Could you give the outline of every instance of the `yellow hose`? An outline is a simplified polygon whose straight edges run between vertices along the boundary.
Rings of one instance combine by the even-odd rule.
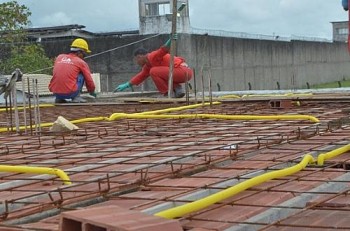
[[[175,111],[185,110],[197,108],[203,106],[209,106],[212,104],[208,103],[199,104],[196,104],[184,106],[172,108],[163,109],[159,110],[145,112],[137,113],[133,113],[136,114],[152,114],[150,115],[156,114],[160,114],[167,113]],[[221,104],[221,102],[213,102],[212,105],[216,105]]]
[[[225,98],[223,99],[232,98],[242,98],[240,96],[236,95],[224,95],[222,96],[217,97],[220,98]]]
[[[112,121],[114,120],[127,118],[130,119],[194,119],[198,118],[205,119],[215,119],[238,120],[308,120],[316,123],[320,121],[315,117],[307,115],[229,115],[207,114],[188,114],[174,115],[176,114],[170,115],[159,115],[137,114],[115,113],[110,116],[108,120]]]
[[[51,123],[43,123],[39,125],[41,128],[44,127],[49,127],[53,125],[53,123],[49,122]],[[26,126],[20,126],[19,129],[21,130],[30,129],[30,126],[28,125]],[[7,130],[12,128],[0,128],[0,133],[2,132],[6,132],[9,131]],[[17,128],[13,127],[14,130]]]
[[[124,118],[137,119],[194,119],[198,118],[205,119],[211,119],[244,120],[308,120],[312,122],[318,123],[320,121],[315,117],[307,115],[229,115],[207,114],[194,114],[172,115],[157,115],[161,113],[166,113],[174,111],[192,109],[197,107],[210,105],[210,103],[205,103],[203,104],[197,104],[172,108],[165,109],[146,112],[130,114],[124,113],[114,113],[109,117],[98,117],[84,118],[76,120],[70,122],[74,124],[89,122],[111,121]],[[42,123],[39,127],[49,127],[53,125],[53,123]],[[8,128],[0,128],[0,132],[4,132],[8,131]],[[20,130],[24,130],[26,127],[24,126],[20,126]],[[220,102],[214,102],[211,104],[215,105],[220,104]],[[31,129],[28,125],[27,129]]]
[[[329,152],[325,153],[319,155],[317,161],[317,165],[321,166],[324,165],[324,161],[328,159],[334,158],[335,157],[346,152],[350,151],[350,144],[349,144],[342,147]]]
[[[164,113],[181,110],[191,109],[196,108],[202,106],[206,106],[210,105],[210,103],[206,103],[202,104],[197,104],[172,108],[165,109],[139,113],[134,113],[137,114],[155,114]],[[100,117],[84,118],[76,120],[71,121],[71,123],[75,124],[89,122],[109,121],[110,121],[110,117],[111,117],[115,114],[121,114],[119,113],[113,113],[109,118],[107,117]],[[54,124],[52,123],[44,123],[40,124],[40,127],[50,127]],[[26,127],[24,126],[20,126],[20,130],[30,129],[30,126],[27,125]],[[7,132],[9,128],[0,128],[0,132]],[[55,105],[48,104],[46,105],[40,105],[44,107],[54,106]],[[214,102],[211,104],[216,105],[221,103],[220,102]]]
[[[95,122],[104,121],[108,120],[108,117],[89,117],[91,118],[86,118],[70,121],[70,122],[74,124],[89,122]]]
[[[53,107],[56,105],[50,104],[40,104],[39,107],[42,108],[49,107]],[[0,112],[4,112],[8,110],[10,109],[5,110],[7,109],[5,108],[0,108]],[[25,108],[23,107],[17,107],[18,110],[22,110]],[[29,109],[28,105],[27,107],[26,105],[26,109]],[[15,110],[15,108],[12,108],[12,110]]]
[[[294,97],[311,96],[314,94],[312,93],[288,93],[284,94],[262,94],[258,95],[260,94],[252,95],[242,95],[242,98],[251,97],[287,97],[285,96],[289,97],[293,96]]]
[[[207,207],[220,201],[224,200],[237,194],[247,189],[255,186],[272,179],[279,178],[286,176],[291,175],[302,170],[310,163],[315,163],[313,158],[310,154],[306,154],[300,163],[295,165],[291,167],[266,173],[240,183],[229,188],[199,200],[170,209],[156,213],[155,216],[171,219],[184,216],[185,214],[192,213]]]
[[[186,214],[200,210],[218,202],[224,200],[237,194],[247,189],[272,179],[279,178],[286,176],[291,175],[304,169],[308,164],[312,164],[316,162],[316,161],[310,154],[306,154],[300,163],[294,166],[280,170],[269,172],[245,181],[238,184],[227,189],[199,200],[186,204],[173,208],[156,213],[155,216],[171,219],[184,216]],[[350,151],[350,144],[344,146],[326,153],[318,155],[317,162],[318,165],[322,166],[325,160],[333,158],[346,152]]]
[[[63,171],[59,169],[54,168],[40,167],[20,166],[14,166],[4,165],[0,165],[0,172],[7,172],[24,173],[43,174],[55,175],[61,178],[64,184],[66,185],[70,185],[72,183],[71,182],[67,174]]]

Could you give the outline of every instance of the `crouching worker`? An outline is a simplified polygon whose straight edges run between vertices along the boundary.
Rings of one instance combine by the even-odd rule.
[[[53,70],[53,76],[49,84],[49,90],[56,96],[55,103],[66,103],[68,98],[69,99],[76,103],[87,102],[80,97],[84,82],[88,91],[92,96],[97,97],[94,91],[95,87],[88,64],[84,61],[84,57],[91,52],[88,47],[87,43],[84,39],[78,38],[73,41],[71,45],[70,53],[66,54],[60,54],[55,60]]]
[[[148,51],[142,48],[137,49],[134,53],[134,61],[143,69],[137,74],[131,78],[131,80],[116,87],[114,92],[118,91],[122,91],[129,88],[133,85],[139,85],[146,79],[150,76],[159,92],[165,96],[168,94],[169,69],[170,61],[170,56],[169,52],[171,43],[171,38],[166,43],[157,50],[149,53]],[[186,63],[184,58],[174,56],[173,81],[173,94],[175,98],[182,98],[185,94],[181,84],[191,79],[193,75],[193,72]]]

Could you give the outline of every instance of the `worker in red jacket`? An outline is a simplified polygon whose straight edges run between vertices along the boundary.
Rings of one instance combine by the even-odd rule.
[[[80,97],[80,93],[85,82],[86,87],[88,91],[92,96],[96,97],[95,90],[95,85],[93,80],[91,74],[88,64],[84,61],[84,57],[91,52],[88,47],[88,43],[84,39],[78,38],[73,41],[70,49],[70,53],[66,54],[61,54],[56,58],[53,69],[53,76],[49,84],[49,90],[56,96],[55,103],[63,103],[67,102],[67,99],[71,99],[73,103],[74,102],[78,103],[87,101]]]
[[[170,56],[169,52],[171,43],[171,38],[166,43],[157,50],[152,52],[148,53],[148,51],[142,48],[137,49],[134,53],[134,59],[136,63],[142,67],[142,70],[129,81],[125,83],[118,85],[114,91],[122,91],[129,88],[133,85],[137,85],[141,84],[144,80],[150,76],[155,84],[155,85],[160,93],[166,96],[168,92],[169,67],[170,63]],[[193,71],[186,63],[184,58],[174,56],[173,83],[174,98],[182,98],[185,94],[181,84],[191,79],[193,75]]]

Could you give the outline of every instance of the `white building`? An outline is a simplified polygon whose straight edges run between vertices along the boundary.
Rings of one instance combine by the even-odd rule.
[[[349,32],[348,25],[349,25],[348,21],[339,21],[337,22],[330,22],[332,23],[333,35],[333,41],[340,42],[347,42],[348,40],[348,30]]]
[[[171,32],[172,26],[172,20],[173,0],[139,0],[139,30],[140,34],[166,34]],[[181,13],[177,19],[177,25],[176,25],[178,33],[190,33],[191,31],[189,15],[189,9],[188,0],[177,0],[177,7],[180,7],[183,3],[187,5],[181,12]]]

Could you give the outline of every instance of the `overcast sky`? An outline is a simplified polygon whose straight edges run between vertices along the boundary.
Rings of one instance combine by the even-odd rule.
[[[347,12],[342,9],[341,4],[341,0],[210,0],[189,0],[190,20],[192,27],[202,29],[211,29],[267,35],[292,36],[303,36],[325,38],[332,39],[332,29],[331,22],[348,20]],[[133,29],[138,29],[138,0],[17,0],[18,3],[26,5],[32,13],[31,20],[33,27],[57,26],[71,24],[80,24],[86,26],[86,30],[94,32],[108,32]],[[1,3],[6,1],[0,0]]]

